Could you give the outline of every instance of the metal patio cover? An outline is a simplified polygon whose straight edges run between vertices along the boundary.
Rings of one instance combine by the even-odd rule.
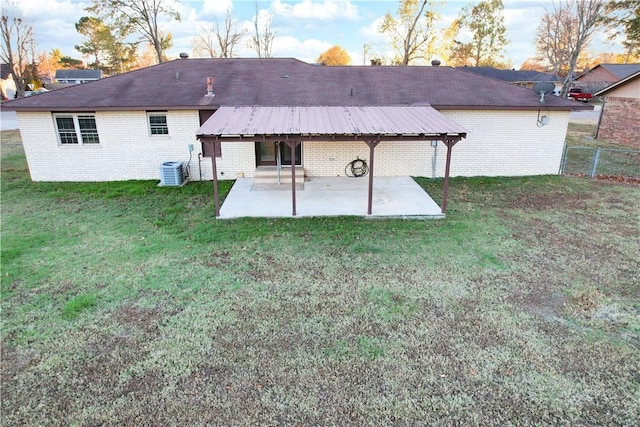
[[[357,140],[365,142],[370,148],[369,171],[368,214],[372,214],[372,202],[374,163],[374,148],[382,141],[421,140],[441,140],[447,145],[447,155],[443,193],[442,212],[446,209],[451,152],[453,145],[466,136],[466,130],[427,104],[418,106],[251,106],[221,107],[197,130],[197,138],[209,148],[205,152],[211,153],[216,211],[217,218],[220,208],[215,157],[221,152],[220,142],[257,141],[281,141],[289,145],[294,156],[295,147],[303,141]],[[292,215],[296,216],[295,175],[295,164],[292,164]]]
[[[200,138],[213,138],[219,141],[259,140],[275,140],[280,141],[289,139],[308,140],[365,140],[369,139],[388,140],[410,139],[408,140],[439,139],[446,137],[460,138],[466,136],[466,130],[429,105],[415,106],[254,106],[220,107],[201,127],[196,134]]]

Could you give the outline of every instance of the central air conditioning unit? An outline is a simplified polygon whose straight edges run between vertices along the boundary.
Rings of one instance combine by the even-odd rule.
[[[184,182],[185,176],[184,178],[183,164],[182,162],[174,161],[166,161],[168,162],[163,162],[160,168],[161,180],[160,186],[181,186]]]

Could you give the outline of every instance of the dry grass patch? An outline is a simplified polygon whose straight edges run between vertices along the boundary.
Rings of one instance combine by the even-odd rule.
[[[640,381],[639,281],[637,276],[639,187],[564,177],[452,179],[448,219],[444,221],[371,220],[344,217],[328,218],[214,220],[210,183],[194,183],[175,189],[158,188],[155,182],[90,183],[31,183],[24,169],[14,168],[2,175],[2,306],[1,425],[256,425],[297,424],[320,425],[634,425],[640,406],[636,395]],[[437,199],[441,193],[441,180],[417,179]]]

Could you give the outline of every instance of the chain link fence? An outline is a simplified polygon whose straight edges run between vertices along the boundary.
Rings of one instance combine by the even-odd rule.
[[[577,175],[593,177],[600,176],[616,176],[632,178],[640,178],[640,150],[629,150],[595,147],[573,146],[571,147],[566,147],[563,157],[561,167],[561,174],[570,175]]]

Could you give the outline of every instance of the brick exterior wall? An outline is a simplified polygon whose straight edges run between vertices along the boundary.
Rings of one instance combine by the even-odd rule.
[[[32,179],[36,181],[102,181],[148,179],[160,179],[160,165],[166,161],[181,161],[189,165],[191,180],[208,179],[212,179],[210,158],[199,159],[201,145],[195,136],[199,126],[198,111],[171,111],[167,113],[168,135],[150,136],[146,111],[124,111],[119,112],[95,112],[100,144],[94,145],[62,145],[58,143],[53,116],[46,112],[19,112],[17,116]],[[253,143],[223,145],[223,158],[218,160],[218,172],[221,179],[234,179],[237,172],[244,172],[246,176],[252,176],[255,165]],[[188,144],[193,144],[194,148],[189,162]]]
[[[18,118],[32,179],[36,181],[99,181],[141,179],[160,179],[160,164],[168,160],[189,162],[190,169],[191,180],[212,180],[211,158],[198,158],[202,147],[195,137],[199,124],[198,111],[171,111],[167,113],[169,136],[149,136],[147,117],[145,111],[95,112],[100,141],[99,145],[64,146],[58,144],[52,113],[18,112]],[[558,173],[568,121],[569,112],[548,112],[550,123],[543,127],[537,127],[537,111],[452,111],[441,112],[468,130],[468,136],[453,147],[451,176],[506,176],[554,174]],[[375,151],[375,176],[415,176],[440,177],[445,174],[446,146],[440,142],[434,148],[429,141],[380,142]],[[314,142],[302,143],[303,166],[308,176],[344,176],[346,164],[357,158],[369,160],[369,147],[363,142]],[[255,170],[255,148],[252,142],[222,144],[222,158],[217,159],[218,178],[223,179],[234,179],[239,176],[252,177]],[[190,163],[188,144],[194,145]]]
[[[547,115],[550,121],[546,126],[538,127],[538,111],[442,111],[442,113],[468,130],[467,138],[456,144],[452,150],[451,176],[516,176],[557,174],[559,171],[569,117],[569,111],[541,111],[540,115]],[[444,162],[445,158],[443,155],[438,157]]]
[[[606,96],[605,103],[597,139],[604,139],[613,142],[627,145],[635,149],[640,149],[640,98]]]

